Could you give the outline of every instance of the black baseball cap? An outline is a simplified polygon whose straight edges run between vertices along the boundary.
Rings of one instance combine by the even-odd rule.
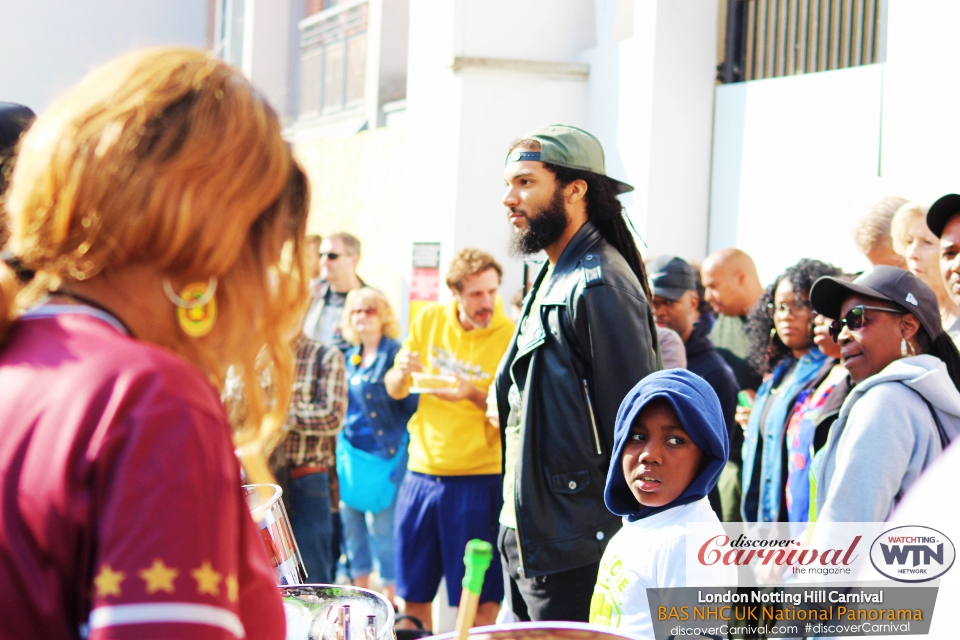
[[[932,340],[938,338],[943,332],[937,299],[932,289],[909,271],[886,265],[879,265],[857,277],[852,283],[836,277],[825,276],[818,279],[810,290],[810,303],[816,312],[832,319],[838,319],[843,302],[850,294],[858,294],[875,298],[893,303],[917,318]]]
[[[696,277],[692,268],[684,259],[675,256],[664,255],[653,260],[647,265],[648,275],[651,285],[653,295],[675,301],[679,299],[686,291],[697,291]]]
[[[938,199],[929,209],[926,218],[927,226],[936,237],[941,237],[945,226],[950,219],[955,215],[960,213],[960,195],[956,194],[947,194]]]

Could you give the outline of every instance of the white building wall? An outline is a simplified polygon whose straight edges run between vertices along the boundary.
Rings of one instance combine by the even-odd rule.
[[[510,143],[527,132],[546,124],[561,122],[583,127],[586,119],[586,81],[532,73],[502,72],[479,69],[466,69],[461,72],[463,80],[462,123],[459,147],[460,155],[457,177],[456,219],[453,240],[453,251],[466,247],[477,247],[492,253],[501,263],[510,265],[504,279],[503,296],[507,300],[522,285],[522,262],[508,254],[507,249],[512,233],[502,201],[505,190],[503,167]],[[536,96],[533,101],[521,96]]]
[[[409,0],[391,0],[382,4],[382,28],[380,38],[380,50],[378,74],[378,97],[377,104],[378,110],[385,103],[405,98],[408,60],[409,22]],[[385,114],[379,112],[379,126],[385,125]]]
[[[176,44],[202,48],[207,46],[208,20],[208,0],[85,0],[81,3],[74,0],[0,0],[0,100],[25,104],[38,113],[47,107],[55,96],[78,81],[93,67],[107,61],[120,53],[136,47]]]
[[[956,44],[956,28],[960,21],[960,2],[937,0],[889,0],[889,18],[887,52],[883,83],[882,176],[894,189],[928,204],[946,192],[960,192],[960,119],[957,114],[960,103],[960,48]]]
[[[640,247],[644,257],[670,252],[696,261],[703,258],[707,245],[707,216],[709,199],[712,117],[716,67],[717,0],[597,0],[597,45],[582,56],[591,64],[588,104],[588,128],[604,143],[608,173],[632,184],[636,191],[622,197],[632,221],[649,248]]]
[[[836,71],[726,85],[718,88],[710,230],[711,249],[737,245],[755,258],[763,282],[769,282],[786,267],[803,257],[820,258],[852,271],[868,266],[856,251],[850,228],[869,200],[883,194],[878,176],[882,65],[872,65]]]
[[[505,252],[510,232],[501,203],[503,159],[510,141],[537,126],[559,122],[581,126],[596,134],[605,148],[608,174],[632,183],[638,190],[622,198],[637,229],[650,246],[644,255],[673,252],[698,260],[706,252],[714,78],[716,63],[717,0],[533,0],[519,4],[511,0],[411,0],[407,111],[409,144],[407,175],[411,187],[406,214],[415,233],[408,241],[442,241],[442,263],[465,245],[488,250],[508,265],[503,291],[506,297],[521,284],[521,263]],[[429,167],[431,200],[425,201],[417,176]],[[455,69],[454,60],[465,60],[463,68]]]
[[[244,42],[243,72],[277,111],[284,125],[294,121],[296,106],[294,100],[296,84],[290,84],[289,67],[297,68],[298,42],[298,33],[292,28],[303,14],[304,0],[246,0],[246,12],[252,19],[246,21],[247,33]],[[292,37],[297,46],[291,47]],[[300,8],[300,13],[293,12]]]
[[[652,254],[669,253],[699,261],[705,256],[710,187],[713,98],[716,74],[718,5],[716,0],[660,0],[657,5],[653,62],[650,138],[647,154],[649,166],[646,205],[646,238]]]
[[[885,63],[856,68],[717,87],[709,243],[711,250],[735,245],[754,255],[763,280],[767,282],[802,257],[817,257],[852,271],[869,266],[852,242],[853,223],[871,201],[890,193],[928,204],[944,193],[960,191],[960,121],[955,112],[960,100],[960,86],[954,80],[960,73],[960,50],[953,45],[955,25],[960,21],[960,3],[937,0],[888,0]]]
[[[504,263],[506,270],[502,292],[506,299],[521,285],[522,263],[506,255],[510,229],[501,202],[504,188],[502,169],[509,142],[533,128],[556,121],[585,126],[586,82],[568,74],[538,71],[534,68],[498,68],[496,60],[571,63],[584,44],[592,44],[593,4],[582,0],[537,0],[521,4],[506,0],[411,0],[407,92],[408,158],[406,168],[407,194],[405,212],[406,243],[440,241],[442,273],[457,250],[473,246],[489,252]],[[465,68],[454,69],[454,59],[473,59]],[[493,66],[477,66],[476,59],[494,59]],[[522,28],[523,24],[537,24],[534,30]],[[441,288],[441,299],[448,299],[448,293]],[[592,26],[585,34],[584,23]]]

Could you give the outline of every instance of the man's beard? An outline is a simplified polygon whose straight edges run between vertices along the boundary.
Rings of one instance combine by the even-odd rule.
[[[461,322],[470,326],[475,329],[483,329],[489,327],[492,322],[493,316],[493,309],[481,308],[474,313],[475,316],[482,312],[486,312],[490,313],[490,317],[486,321],[482,321],[470,316],[463,307],[460,307],[459,311]]]
[[[534,254],[555,243],[563,234],[568,224],[562,192],[558,186],[555,191],[548,205],[538,210],[535,216],[528,215],[526,227],[515,232],[510,243],[510,253],[515,256],[520,256]]]

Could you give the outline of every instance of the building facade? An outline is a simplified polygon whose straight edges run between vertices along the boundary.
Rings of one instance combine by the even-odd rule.
[[[736,245],[754,255],[765,281],[801,257],[817,257],[851,270],[867,266],[852,244],[852,223],[871,200],[891,192],[926,203],[952,189],[955,160],[942,143],[960,135],[950,110],[955,90],[947,80],[960,63],[945,31],[960,15],[960,4],[935,0],[530,0],[523,3],[501,0],[215,0],[222,5],[244,6],[246,43],[234,58],[284,113],[287,134],[311,176],[314,193],[310,229],[323,234],[344,228],[363,238],[367,247],[360,274],[383,288],[400,308],[406,308],[414,243],[439,242],[441,269],[461,247],[474,246],[490,251],[506,264],[505,298],[521,285],[521,262],[506,252],[510,232],[501,202],[503,159],[511,140],[542,124],[565,121],[596,133],[607,152],[607,171],[637,188],[623,198],[646,257],[669,252],[697,262],[713,249]],[[233,50],[228,36],[219,51]]]

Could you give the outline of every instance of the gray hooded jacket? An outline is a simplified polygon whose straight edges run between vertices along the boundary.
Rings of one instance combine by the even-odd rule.
[[[881,522],[887,520],[900,498],[942,451],[940,439],[933,417],[921,394],[934,408],[951,442],[960,434],[960,394],[952,382],[942,361],[931,355],[919,355],[894,361],[879,373],[860,382],[850,391],[831,430],[824,448],[824,457],[817,479],[818,522]]]

